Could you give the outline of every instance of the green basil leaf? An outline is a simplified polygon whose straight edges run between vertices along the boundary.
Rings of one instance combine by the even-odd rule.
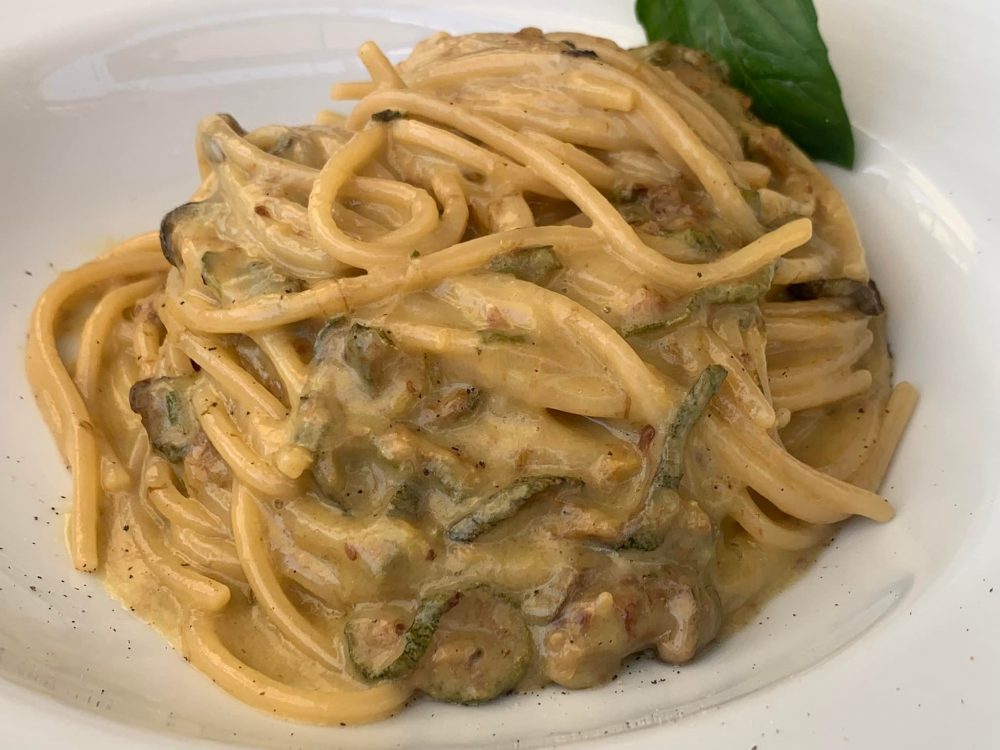
[[[854,160],[854,140],[838,81],[829,61],[827,49],[819,32],[816,13],[811,0],[636,0],[636,14],[650,41],[663,40],[700,49],[728,65],[731,83],[752,97],[756,114],[764,120],[779,127],[812,157],[851,167]]]

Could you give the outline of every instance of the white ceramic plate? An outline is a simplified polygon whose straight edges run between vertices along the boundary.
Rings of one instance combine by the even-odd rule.
[[[387,723],[355,729],[315,728],[274,721],[235,702],[190,668],[149,629],[110,602],[95,579],[72,572],[60,535],[69,481],[30,398],[22,371],[23,341],[30,305],[58,270],[82,263],[110,240],[153,227],[165,210],[183,201],[197,180],[191,144],[194,123],[205,113],[230,110],[246,125],[307,120],[324,104],[330,81],[361,74],[353,50],[372,37],[396,58],[431,30],[516,29],[524,24],[589,31],[634,44],[642,40],[628,0],[512,0],[487,4],[382,0],[372,5],[343,1],[150,3],[38,0],[5,3],[0,39],[0,252],[7,271],[0,280],[3,426],[0,430],[0,466],[6,484],[0,521],[0,740],[3,747],[150,748],[249,746],[270,748],[536,746],[585,741],[599,747],[851,748],[994,748],[998,725],[1000,575],[998,338],[1000,269],[999,151],[995,132],[1000,113],[1000,7],[993,2],[834,0],[819,3],[822,22],[860,139],[856,171],[829,170],[853,208],[891,312],[891,336],[898,372],[921,387],[922,400],[884,490],[901,511],[890,525],[851,523],[808,575],[766,607],[756,622],[681,670],[642,661],[604,689],[571,693],[549,690],[472,709],[423,702]]]

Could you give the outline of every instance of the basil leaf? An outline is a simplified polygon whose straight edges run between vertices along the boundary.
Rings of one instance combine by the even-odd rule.
[[[811,0],[636,0],[636,14],[650,41],[663,40],[703,50],[728,66],[731,83],[752,97],[756,114],[764,120],[779,127],[812,157],[851,167],[854,160],[853,136],[837,78],[830,64],[826,47],[818,29],[816,13]]]

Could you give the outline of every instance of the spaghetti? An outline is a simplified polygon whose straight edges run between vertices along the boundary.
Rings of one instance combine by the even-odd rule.
[[[517,34],[435,35],[397,68],[370,42],[359,53],[372,81],[337,85],[333,97],[360,99],[347,117],[324,111],[314,125],[243,130],[228,114],[209,117],[199,125],[196,151],[203,181],[193,200],[165,215],[159,234],[145,234],[58,278],[34,309],[27,365],[37,399],[73,475],[74,497],[68,537],[74,566],[102,573],[111,591],[164,632],[196,667],[242,701],[306,722],[365,722],[392,715],[416,692],[467,704],[546,682],[582,688],[609,680],[627,654],[649,648],[665,661],[682,664],[716,636],[724,619],[759,600],[852,514],[887,522],[893,508],[876,492],[916,400],[910,384],[892,386],[882,307],[848,211],[833,187],[790,142],[748,114],[748,103],[702,53],[663,44],[626,52],[605,39],[525,30]]]

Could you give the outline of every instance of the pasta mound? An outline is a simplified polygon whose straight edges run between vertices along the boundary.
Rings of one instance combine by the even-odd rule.
[[[781,133],[751,116],[748,102],[703,53],[662,43],[628,52],[603,39],[527,29],[515,34],[435,35],[395,67],[369,42],[359,52],[372,80],[337,85],[333,97],[357,100],[346,117],[325,110],[313,125],[245,130],[229,115],[208,116],[197,128],[197,159],[203,181],[191,201],[167,213],[158,234],[140,235],[54,282],[39,302],[32,322],[28,366],[34,390],[73,473],[74,501],[68,536],[76,568],[101,571],[110,590],[181,648],[192,664],[242,701],[289,718],[320,723],[372,721],[394,713],[416,692],[467,704],[550,682],[577,689],[609,681],[627,655],[648,649],[672,665],[687,662],[741,611],[758,603],[851,514],[887,522],[893,509],[876,491],[916,399],[911,385],[892,386],[882,306],[849,212],[833,186]]]

